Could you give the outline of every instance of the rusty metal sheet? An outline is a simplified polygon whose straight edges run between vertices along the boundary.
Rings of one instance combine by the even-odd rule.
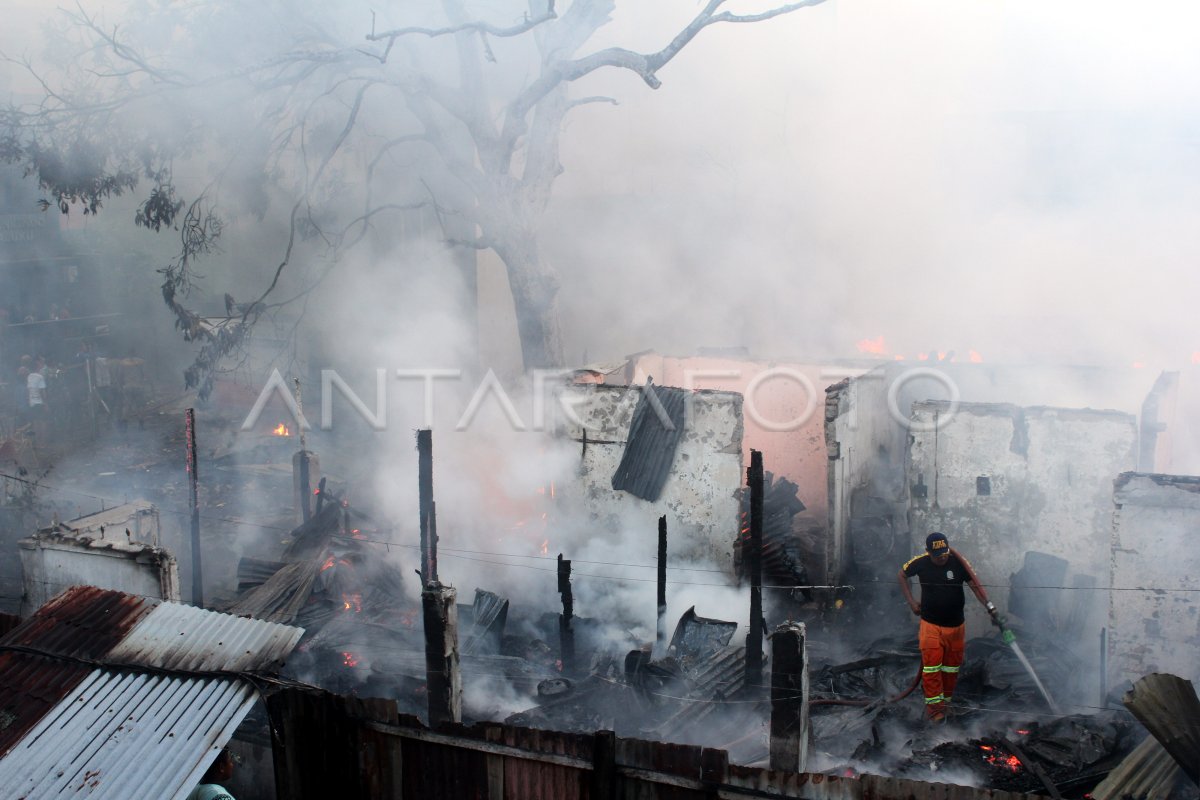
[[[0,639],[0,645],[14,645],[32,647],[44,652],[76,658],[101,660],[141,619],[151,612],[158,601],[116,591],[77,585],[68,589],[49,601],[29,619]]]
[[[253,687],[237,679],[183,679],[144,674],[118,673],[92,669],[77,687],[56,704],[0,762],[0,782],[6,796],[34,800],[64,796],[132,800],[181,800],[192,790],[211,761],[249,711],[257,695]]]
[[[1152,673],[1141,678],[1123,698],[1123,703],[1163,746],[1194,782],[1200,783],[1200,701],[1191,682],[1175,675]]]
[[[23,653],[1,652],[0,657],[0,759],[51,709],[78,684],[90,671],[89,667],[65,663]]]
[[[1143,800],[1166,800],[1184,777],[1184,773],[1174,759],[1153,736],[1149,736],[1137,747],[1091,791],[1090,796],[1096,800],[1120,800],[1125,797],[1134,797]]]
[[[108,659],[114,663],[131,664],[186,671],[239,671],[276,672],[303,634],[302,628],[224,614],[173,602],[159,603],[108,652]]]

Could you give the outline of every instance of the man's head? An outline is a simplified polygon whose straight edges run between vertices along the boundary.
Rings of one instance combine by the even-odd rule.
[[[209,767],[202,779],[201,783],[222,783],[228,780],[232,776],[234,765],[234,760],[232,755],[228,748],[223,748]]]
[[[940,566],[948,560],[950,553],[950,548],[946,536],[939,532],[933,532],[927,536],[926,543],[926,550],[931,557],[934,563]]]

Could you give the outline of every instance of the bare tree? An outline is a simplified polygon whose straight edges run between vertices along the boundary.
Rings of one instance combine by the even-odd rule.
[[[281,32],[256,41],[256,59],[205,71],[173,57],[179,36],[231,29],[215,24],[245,5],[209,0],[170,12],[180,16],[165,26],[109,27],[80,7],[70,13],[68,33],[88,67],[51,77],[26,62],[43,89],[40,103],[7,109],[0,123],[0,158],[25,164],[48,194],[47,204],[95,213],[106,198],[149,186],[135,218],[138,225],[180,234],[179,256],[162,269],[164,298],[186,336],[205,342],[186,379],[207,392],[213,368],[240,345],[259,317],[314,290],[347,250],[385,231],[389,219],[421,206],[437,218],[445,244],[459,249],[468,285],[473,285],[474,251],[490,248],[506,265],[526,367],[555,367],[564,363],[558,308],[560,276],[539,248],[539,227],[560,172],[560,139],[567,114],[585,103],[616,103],[611,97],[571,96],[571,84],[600,70],[632,71],[652,89],[660,85],[659,72],[701,32],[713,25],[762,22],[823,1],[801,0],[741,14],[726,10],[727,0],[707,0],[688,23],[656,52],[587,47],[615,10],[616,0],[529,1],[513,21],[486,22],[469,0],[440,0],[440,19],[380,30],[372,19],[363,41],[346,41],[296,0]],[[185,302],[198,258],[213,250],[224,227],[217,204],[233,184],[258,186],[257,213],[284,207],[278,259],[255,267],[262,274],[261,292],[247,303],[226,298],[230,323],[213,330]],[[208,183],[185,201],[174,173],[184,161],[207,176]],[[281,278],[301,259],[310,267],[291,293],[280,296]],[[237,119],[234,130],[256,132],[232,136],[223,125]],[[523,74],[510,63],[524,57]]]

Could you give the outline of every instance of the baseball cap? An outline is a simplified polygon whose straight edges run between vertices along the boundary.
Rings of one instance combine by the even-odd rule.
[[[949,552],[949,548],[948,541],[945,535],[939,532],[933,532],[926,537],[926,550],[930,555],[935,556],[946,554]]]

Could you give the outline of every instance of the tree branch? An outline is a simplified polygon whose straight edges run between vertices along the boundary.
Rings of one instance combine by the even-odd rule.
[[[372,32],[365,37],[369,41],[393,41],[400,37],[410,35],[422,35],[432,38],[466,32],[477,32],[503,38],[518,36],[544,23],[557,18],[553,2],[550,2],[547,11],[535,17],[527,17],[523,22],[507,27],[498,27],[489,23],[478,21],[465,22],[441,28],[414,26],[399,28],[379,33],[374,32],[374,22]]]

